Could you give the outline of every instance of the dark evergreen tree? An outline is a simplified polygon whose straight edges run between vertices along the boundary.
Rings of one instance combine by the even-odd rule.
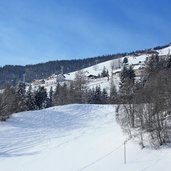
[[[124,65],[121,71],[120,76],[120,89],[123,87],[125,82],[128,77],[128,68]]]
[[[128,62],[128,58],[126,56],[123,60],[123,64],[127,64]]]
[[[108,94],[105,88],[103,88],[101,100],[103,104],[107,104],[108,102]]]
[[[101,74],[101,77],[108,77],[109,75],[109,73],[107,69],[105,68],[107,67],[104,67]]]
[[[117,93],[116,86],[114,84],[113,79],[111,80],[110,89],[110,96],[109,98],[110,100],[109,99],[110,103],[117,103]]]
[[[119,92],[120,96],[124,97],[122,98],[123,102],[122,100],[123,103],[126,99],[127,98],[125,97],[130,98],[133,93],[135,80],[135,73],[132,67],[133,66],[126,67],[128,66],[124,66],[120,74],[120,87]]]
[[[91,89],[89,89],[87,97],[87,103],[91,104],[95,104],[95,92],[94,87]]]
[[[35,96],[32,90],[32,86],[30,85],[27,92],[26,93],[26,99],[25,99],[28,112],[30,110],[35,110],[36,108],[35,100]]]
[[[106,75],[108,78],[109,76],[109,72],[107,68]]]
[[[27,110],[26,97],[26,87],[25,83],[21,82],[19,83],[18,83],[15,89],[16,101],[17,110],[16,112],[26,111]]]
[[[156,71],[160,68],[159,57],[158,55],[152,55],[149,59],[148,57],[147,65],[146,69],[148,73],[150,73]]]
[[[48,100],[47,93],[46,89],[42,86],[41,88],[41,85],[38,89],[38,90],[35,91],[35,102],[37,109],[42,109],[48,107]]]
[[[95,104],[101,104],[102,102],[102,98],[101,100],[102,96],[101,87],[100,86],[96,86],[95,90],[94,97]]]
[[[128,69],[128,77],[132,82],[133,84],[135,81],[135,75],[136,77],[135,72],[132,66],[130,65]]]

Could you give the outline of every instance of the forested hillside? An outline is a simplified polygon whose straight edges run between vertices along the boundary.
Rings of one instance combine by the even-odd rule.
[[[26,82],[30,82],[34,79],[39,79],[46,78],[55,73],[57,73],[61,72],[61,67],[63,67],[63,71],[64,73],[68,73],[74,71],[94,65],[97,63],[103,62],[112,59],[117,58],[123,55],[119,54],[115,54],[117,55],[106,55],[92,58],[73,60],[63,60],[51,61],[46,63],[42,63],[34,65],[19,66],[7,65],[3,67],[0,68],[0,88],[4,88],[7,84],[14,85],[16,85],[18,82],[19,81],[23,79],[23,74],[25,74]]]

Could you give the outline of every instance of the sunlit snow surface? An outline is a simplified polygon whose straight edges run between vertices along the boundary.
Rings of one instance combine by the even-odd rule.
[[[159,150],[155,150],[148,147],[142,150],[136,141],[131,140],[127,143],[126,148],[127,158],[126,165],[124,164],[123,149],[123,142],[128,138],[122,132],[122,131],[115,119],[115,108],[111,105],[74,105],[60,106],[38,111],[26,112],[15,114],[6,122],[0,122],[0,171],[83,171],[147,171],[171,171],[171,149],[168,147],[163,147]],[[110,60],[85,69],[84,69],[88,74],[99,75],[105,66],[109,71],[111,75],[111,64],[114,60]],[[101,79],[91,80],[88,85],[90,88],[98,85],[109,90],[110,82],[105,78],[99,78]],[[145,54],[137,57],[128,56],[128,60],[130,64],[136,64],[145,60],[149,56]],[[158,51],[161,55],[165,55],[169,53],[171,46]],[[67,80],[74,80],[75,72],[65,75]],[[119,84],[119,77],[114,75],[114,82],[117,87]],[[52,85],[48,85],[45,87],[49,90],[51,86],[55,88],[56,84]]]
[[[125,171],[132,170],[139,171],[143,170],[156,171],[170,171],[171,165],[170,158],[171,160],[171,150],[165,147],[159,150],[155,150],[147,148],[143,150],[141,150],[137,142],[133,141],[129,141],[127,144],[127,164],[124,166],[123,155],[123,142],[127,138],[122,132],[121,128],[115,120],[115,108],[111,105],[69,105],[49,108],[44,110],[14,114],[7,122],[0,122],[0,171],[79,171],[83,170],[88,171]]]

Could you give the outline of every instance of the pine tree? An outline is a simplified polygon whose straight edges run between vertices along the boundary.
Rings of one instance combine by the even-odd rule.
[[[37,109],[42,109],[48,107],[48,100],[47,93],[46,89],[42,86],[42,88],[40,85],[38,89],[35,93],[35,103],[37,107]]]
[[[92,104],[96,103],[95,102],[95,95],[94,86],[91,90],[90,88],[87,95],[87,103]]]
[[[25,83],[21,82],[19,83],[18,83],[15,89],[16,100],[17,112],[26,111],[27,110],[26,99],[25,100],[26,94],[26,88]]]
[[[128,78],[132,81],[133,85],[135,81],[135,75],[136,77],[135,72],[133,68],[131,64],[128,69]]]
[[[135,80],[135,73],[132,67],[133,66],[129,66],[129,68],[128,68],[125,66],[124,66],[120,74],[120,88],[119,92],[121,96],[130,96],[133,92]]]
[[[28,112],[30,110],[35,110],[36,108],[35,100],[35,96],[33,92],[32,91],[32,86],[30,85],[27,92],[26,93],[26,97],[25,98],[27,99],[25,99]]]
[[[104,67],[101,74],[101,77],[108,77],[109,75],[109,73],[107,69],[106,71],[106,67]]]
[[[96,86],[95,90],[94,97],[95,104],[101,104],[102,102],[102,98],[101,100],[102,96],[101,87],[100,86]]]
[[[101,99],[103,104],[106,104],[108,101],[108,94],[105,88],[103,88],[102,95]]]
[[[147,62],[147,67],[146,68],[147,72],[151,73],[152,72],[156,71],[160,68],[159,57],[158,55],[155,55],[151,56]]]
[[[126,56],[123,60],[123,64],[127,64],[128,62],[128,58]]]
[[[120,89],[123,87],[125,82],[128,77],[128,69],[124,64],[124,66],[121,71],[120,76]]]
[[[117,93],[116,86],[114,84],[113,79],[111,80],[110,89],[110,103],[116,103],[117,101]]]

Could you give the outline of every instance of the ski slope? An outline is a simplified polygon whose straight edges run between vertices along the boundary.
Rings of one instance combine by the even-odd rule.
[[[127,138],[122,132],[121,128],[115,120],[115,108],[111,105],[81,105],[76,104],[72,105],[60,106],[38,111],[32,111],[14,114],[7,122],[0,122],[0,171],[79,171],[112,171],[116,170],[121,171],[126,171],[130,170],[135,171],[145,171],[143,170],[152,171],[170,171],[171,165],[170,161],[171,155],[171,149],[167,147],[164,147],[159,150],[154,150],[148,147],[142,150],[140,148],[137,142],[132,140],[128,141],[126,148],[127,150],[127,161],[124,165],[123,156],[123,143]]]

